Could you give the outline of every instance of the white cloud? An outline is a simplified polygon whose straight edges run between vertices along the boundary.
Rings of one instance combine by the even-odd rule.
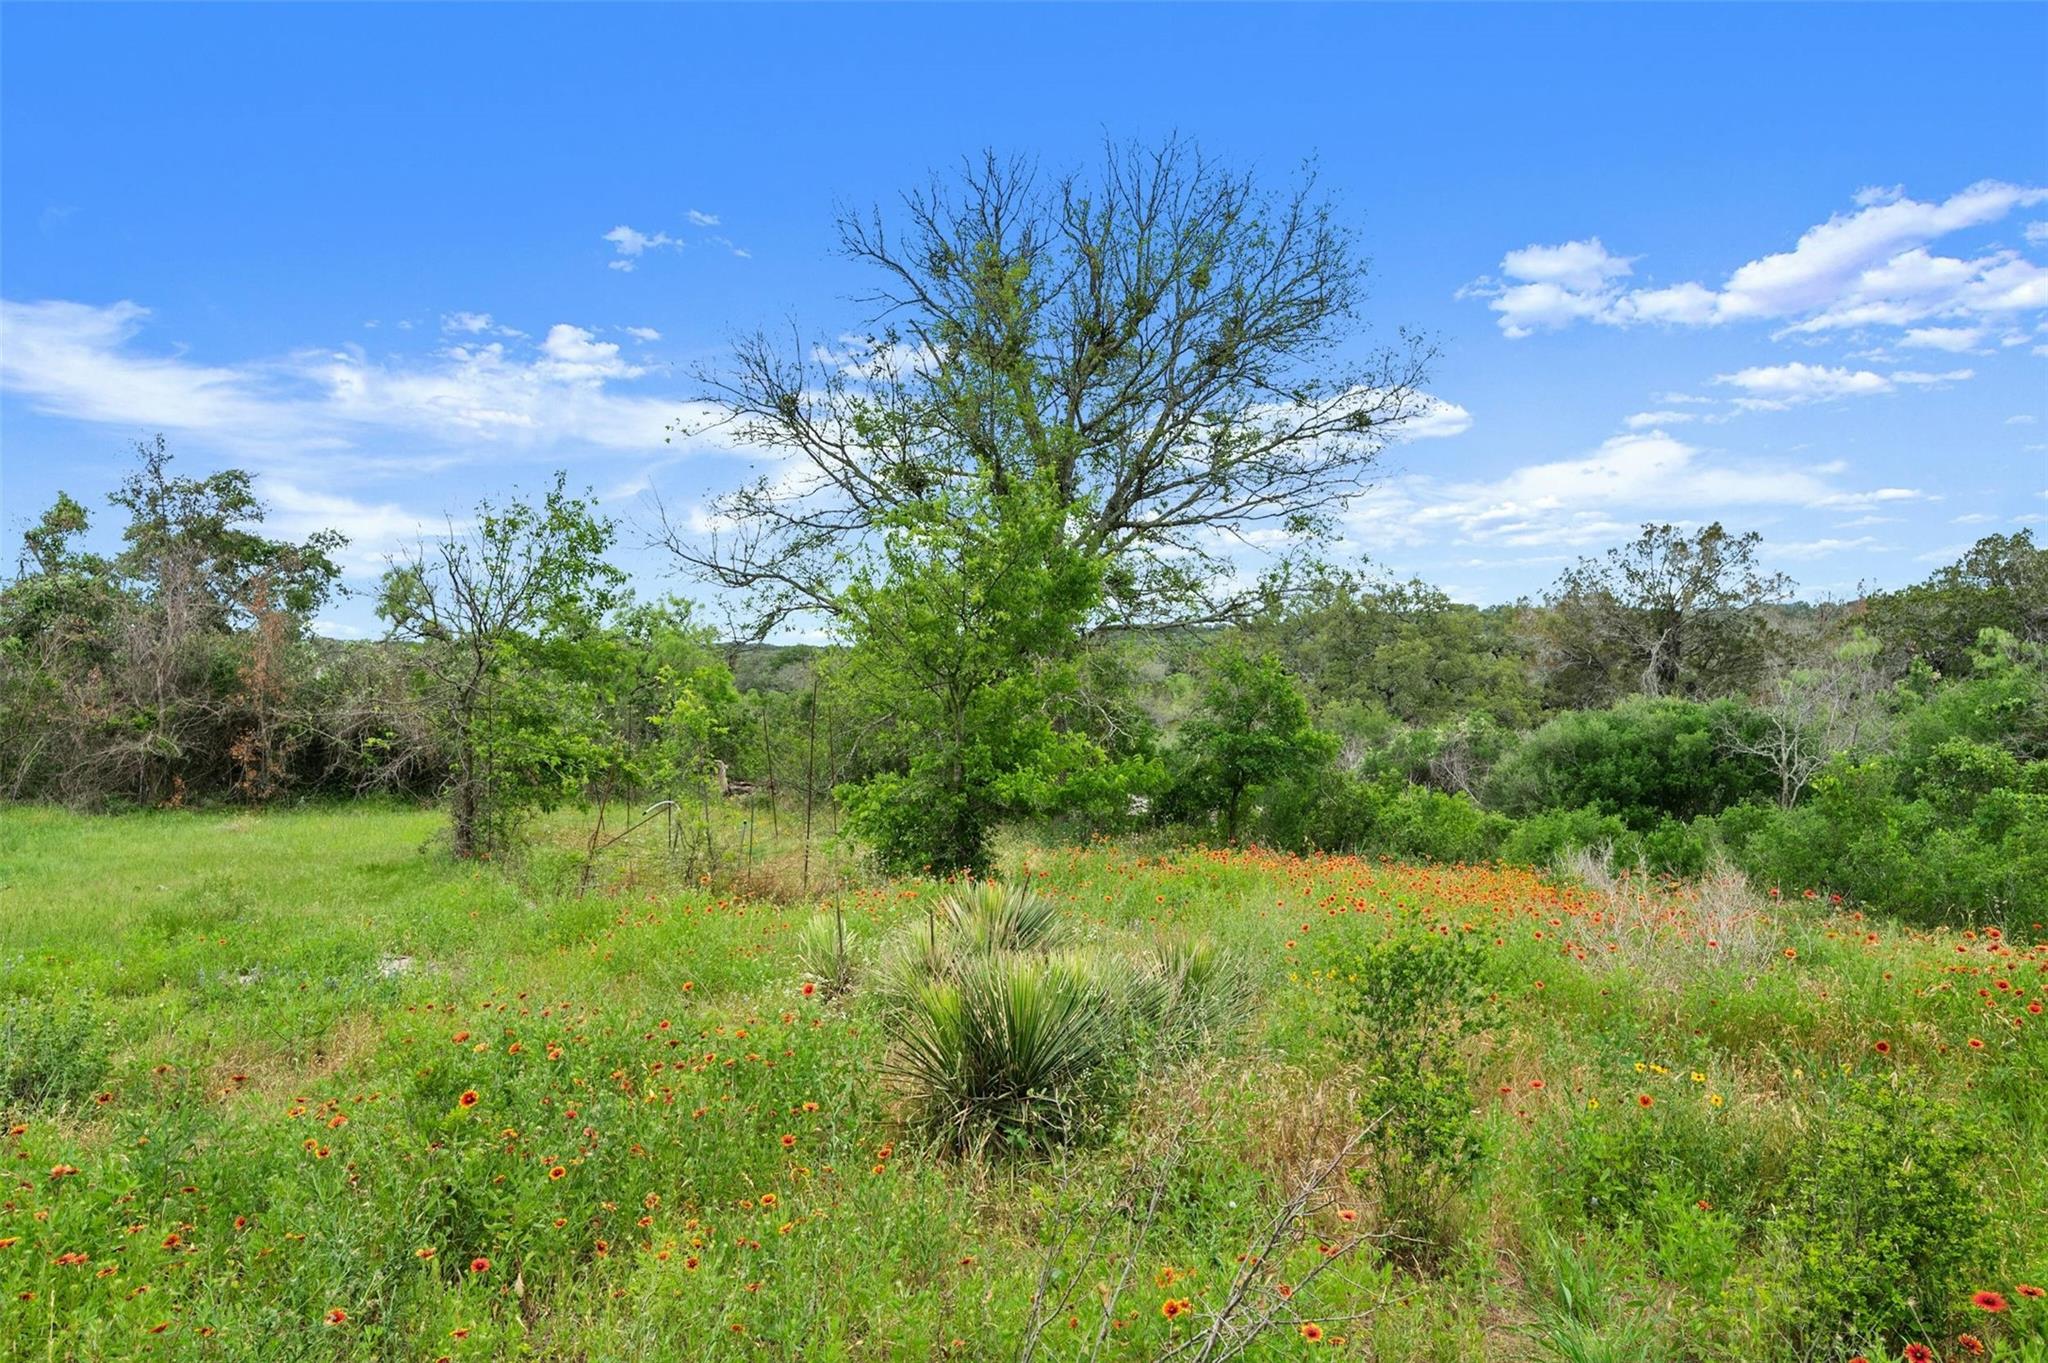
[[[1910,329],[1898,340],[1898,344],[1910,347],[1929,348],[1959,353],[1978,348],[1985,338],[1987,329],[1983,327],[1927,327]]]
[[[1847,510],[1924,499],[1919,490],[1903,488],[1853,489],[1834,481],[1840,466],[1744,460],[1713,454],[1660,432],[1613,436],[1587,456],[1526,465],[1492,481],[1443,482],[1420,474],[1394,479],[1355,501],[1345,516],[1354,538],[1364,545],[1441,546],[1443,541],[1522,548],[1581,547],[1613,542],[1631,536],[1644,519],[1703,520],[1734,510],[1772,506],[1818,510]]]
[[[2048,242],[2048,221],[2035,221],[2029,223],[2025,226],[2023,235],[2026,241],[2033,244]]]
[[[613,244],[619,258],[609,262],[610,268],[629,273],[636,268],[638,259],[647,251],[664,248],[682,249],[683,241],[668,236],[665,232],[644,233],[622,224],[605,233],[602,239]]]
[[[1851,539],[1825,538],[1802,542],[1782,543],[1767,543],[1766,547],[1771,554],[1781,559],[1808,560],[1851,550],[1864,549],[1886,553],[1890,547],[1876,537],[1863,536]]]
[[[2004,424],[2009,425],[2032,425],[2038,420],[2034,414],[2017,414],[2007,418]]]
[[[1790,250],[1765,255],[1734,268],[1718,289],[1696,282],[1628,290],[1615,282],[1632,274],[1633,257],[1614,256],[1597,238],[1510,251],[1501,264],[1502,281],[1482,279],[1459,294],[1487,298],[1505,335],[1517,338],[1582,319],[1617,326],[1651,323],[1697,326],[1744,320],[1784,321],[1788,331],[1809,333],[1864,326],[1904,327],[1934,317],[1971,319],[2048,308],[2048,270],[2007,249],[1966,258],[1933,254],[1928,244],[1956,232],[1997,222],[2015,209],[2048,201],[2048,190],[1983,180],[1938,203],[1915,201],[1898,190],[1864,190],[1856,196],[1858,208],[1805,231]]]
[[[1886,375],[1871,371],[1794,362],[1779,365],[1754,367],[1716,376],[1714,382],[1740,388],[1747,396],[1734,401],[1742,410],[1780,410],[1796,404],[1891,392],[1897,385],[1938,386],[1973,378],[1973,370],[1961,369],[1940,373],[1899,370]]]
[[[1462,406],[1433,396],[1425,396],[1416,414],[1399,427],[1397,438],[1404,440],[1446,438],[1462,434],[1472,426],[1473,418],[1470,412]]]
[[[1689,423],[1698,419],[1698,413],[1674,410],[1655,410],[1635,413],[1625,418],[1625,426],[1632,431]]]
[[[645,372],[584,327],[556,324],[538,347],[520,341],[461,342],[418,357],[374,359],[359,347],[302,351],[279,358],[212,366],[138,344],[150,312],[127,300],[103,307],[66,301],[24,303],[0,302],[0,387],[41,413],[126,427],[194,433],[270,472],[379,466],[389,446],[402,445],[408,467],[493,461],[510,449],[540,453],[579,448],[673,454],[663,442],[671,422],[692,414],[681,398],[621,390]]]
[[[626,334],[643,343],[656,341],[661,339],[661,333],[656,329],[649,327],[628,326],[623,328]]]
[[[1548,247],[1533,245],[1506,254],[1501,266],[1503,275],[1527,283],[1551,283],[1570,290],[1582,292],[1600,289],[1611,279],[1630,275],[1632,266],[1628,259],[1614,256],[1595,238]]]
[[[690,224],[701,228],[716,227],[722,225],[719,215],[707,213],[691,208],[685,214],[685,218]]]

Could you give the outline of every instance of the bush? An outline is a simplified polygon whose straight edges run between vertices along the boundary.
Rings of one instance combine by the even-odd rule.
[[[1491,769],[1485,788],[1486,805],[1519,818],[1555,810],[1591,809],[1618,817],[1630,828],[1647,833],[1666,819],[1687,821],[1775,791],[1775,784],[1759,759],[1729,752],[1724,735],[1753,721],[1747,708],[1734,701],[1699,702],[1633,697],[1606,710],[1573,712],[1558,716],[1530,734]]]
[[[1334,775],[1272,790],[1261,830],[1264,840],[1275,846],[1309,848],[1335,852],[1363,852],[1447,862],[1481,862],[1497,856],[1512,826],[1508,820],[1484,810],[1464,794],[1450,795],[1392,777],[1365,780]]]
[[[1020,1150],[1074,1143],[1099,1130],[1145,1060],[1192,1053],[1241,1022],[1250,1003],[1248,976],[1241,963],[1206,940],[1162,945],[1153,957],[1135,966],[1057,947],[1066,935],[1053,903],[1024,886],[1008,887],[983,880],[959,889],[936,905],[929,926],[901,948],[883,973],[882,997],[892,1042],[887,1071],[907,1101],[911,1128],[955,1153],[979,1153],[991,1147]]]
[[[1461,1195],[1469,1188],[1485,1152],[1483,1132],[1473,1113],[1472,1084],[1458,1043],[1483,1025],[1493,1011],[1480,953],[1469,940],[1424,933],[1330,953],[1321,963],[1339,1018],[1338,1037],[1372,1060],[1373,1072],[1362,1095],[1362,1116],[1378,1123],[1360,1179],[1378,1199],[1384,1228],[1394,1233],[1397,1254],[1416,1268],[1434,1267],[1455,1241]]]
[[[1807,1334],[1816,1341],[1843,1335],[1858,1341],[1881,1336],[1893,1341],[1938,1330],[1963,1294],[1974,1242],[1985,1225],[1986,1211],[1974,1179],[1974,1163],[1985,1147],[1982,1134],[1954,1108],[1882,1080],[1866,1080],[1852,1087],[1832,1119],[1818,1126],[1800,1160],[1781,1227],[1796,1252]]]
[[[895,1013],[890,1069],[912,1103],[911,1126],[947,1148],[959,1152],[980,1151],[992,1143],[1012,1149],[1048,1146],[1074,1140],[1096,1108],[1109,1064],[1123,1040],[1112,1023],[1112,994],[1098,975],[1079,959],[1000,954],[964,961],[948,976],[921,984]]]
[[[31,1112],[59,1107],[84,1100],[96,1090],[107,1070],[109,1054],[106,1034],[89,997],[67,1005],[49,1004],[19,997],[0,1005],[0,1108]]]

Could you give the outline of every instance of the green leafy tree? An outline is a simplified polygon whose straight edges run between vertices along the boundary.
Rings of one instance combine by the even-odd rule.
[[[1378,351],[1357,344],[1366,263],[1310,173],[1276,193],[1208,161],[1192,145],[1172,139],[1153,149],[1109,146],[1094,171],[1043,180],[1032,165],[989,155],[904,197],[898,214],[846,212],[837,224],[842,253],[872,271],[874,320],[858,342],[746,339],[729,369],[706,377],[717,422],[775,459],[774,470],[714,501],[711,535],[671,525],[667,543],[684,563],[713,582],[750,593],[761,630],[798,611],[843,615],[850,583],[868,561],[848,547],[900,528],[900,516],[985,503],[1032,483],[1066,511],[1058,537],[1099,573],[1102,616],[1128,622],[1208,620],[1246,604],[1224,552],[1233,535],[1279,527],[1304,537],[1326,529],[1402,425],[1432,408],[1420,386],[1431,347],[1410,337]]]
[[[1921,583],[1892,592],[1873,593],[1864,602],[1864,618],[1869,630],[1890,648],[1910,659],[1923,660],[1945,676],[1967,674],[1982,630],[2001,629],[2025,643],[2048,644],[2048,550],[2038,546],[2030,529],[2008,535],[1992,535],[1979,540],[1955,563],[1939,569]]]
[[[236,748],[259,732],[266,767],[280,750],[282,671],[340,574],[332,556],[346,539],[326,530],[297,543],[263,535],[264,508],[246,471],[230,468],[197,479],[176,475],[165,439],[137,445],[138,465],[109,500],[127,513],[120,550],[109,558],[75,547],[90,526],[86,508],[64,493],[26,534],[16,576],[0,594],[0,679],[14,722],[0,742],[10,790],[93,800],[119,795],[150,802],[180,799],[188,789],[227,789],[256,748]]]
[[[621,636],[604,628],[606,614],[621,601],[622,574],[605,560],[615,532],[590,501],[569,495],[559,474],[541,499],[480,504],[472,528],[420,546],[383,578],[378,609],[395,637],[415,644],[414,665],[452,758],[448,794],[455,853],[465,858],[504,850],[523,813],[555,806],[620,759],[619,731],[608,721],[627,673]]]
[[[879,562],[855,577],[845,592],[840,625],[851,647],[835,664],[834,691],[856,699],[884,724],[893,758],[884,770],[843,790],[850,830],[872,843],[884,865],[899,871],[986,871],[991,830],[1002,817],[1122,803],[1143,765],[1139,752],[1112,752],[1093,736],[1081,703],[1080,628],[1099,600],[1101,569],[1064,540],[1065,510],[1040,482],[997,491],[993,487],[951,494],[939,505],[907,509],[891,518]]]
[[[1769,624],[1761,608],[1788,596],[1794,584],[1782,574],[1764,572],[1755,558],[1762,538],[1755,532],[1734,536],[1716,522],[1688,537],[1671,525],[1647,525],[1633,543],[1609,551],[1602,559],[1584,559],[1560,576],[1531,622],[1551,689],[1565,705],[1599,705],[1629,694],[1705,698],[1744,693],[1757,683],[1768,661]]]
[[[1541,706],[1508,612],[1462,605],[1423,581],[1378,581],[1353,572],[1318,573],[1297,591],[1273,580],[1262,609],[1247,628],[1257,647],[1274,649],[1307,691],[1319,712],[1330,706],[1358,706],[1406,725],[1436,725],[1479,714],[1508,727],[1521,727],[1537,717]]]
[[[1250,653],[1226,643],[1207,659],[1197,712],[1183,725],[1174,755],[1177,769],[1175,807],[1179,811],[1201,808],[1221,811],[1225,839],[1236,839],[1246,794],[1282,777],[1307,777],[1336,754],[1337,740],[1313,728],[1302,693],[1274,655]]]

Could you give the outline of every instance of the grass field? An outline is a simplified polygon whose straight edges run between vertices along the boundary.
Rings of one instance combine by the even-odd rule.
[[[2048,1241],[2048,951],[2038,925],[1923,934],[1721,884],[1651,888],[1527,872],[1244,853],[1010,849],[1009,873],[1057,901],[1070,943],[1110,959],[1200,939],[1240,969],[1249,1001],[1240,1022],[1172,1054],[1134,1041],[1096,1120],[1068,1148],[961,1159],[919,1142],[888,1064],[893,1032],[875,988],[810,989],[797,951],[814,906],[675,883],[651,860],[613,864],[578,898],[567,849],[515,870],[450,862],[434,812],[373,808],[261,814],[0,812],[0,1094],[9,1185],[0,1201],[0,1356],[9,1359],[1281,1359],[1831,1359],[1971,1355],[2048,1361]],[[861,961],[929,933],[934,886],[851,882],[836,892]]]

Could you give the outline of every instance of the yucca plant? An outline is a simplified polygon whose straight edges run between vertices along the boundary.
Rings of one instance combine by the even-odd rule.
[[[1051,1145],[1073,1138],[1100,1096],[1119,1046],[1114,997],[1097,970],[1079,959],[1001,952],[959,961],[948,975],[919,984],[893,1013],[889,1072],[910,1105],[910,1124],[944,1146],[959,1152],[977,1152],[994,1143],[1013,1148]]]
[[[995,881],[973,881],[952,892],[938,904],[936,914],[956,949],[984,954],[997,951],[1024,952],[1046,950],[1057,943],[1060,925],[1056,905],[1027,886],[1007,886]]]
[[[857,943],[854,931],[837,914],[819,913],[809,918],[796,932],[796,953],[799,970],[825,994],[838,994],[851,987],[856,973]]]
[[[1249,974],[1242,961],[1207,938],[1162,942],[1132,975],[1129,989],[1130,1011],[1152,1031],[1155,1043],[1168,1052],[1192,1051],[1239,1026],[1249,1011],[1251,995]]]

